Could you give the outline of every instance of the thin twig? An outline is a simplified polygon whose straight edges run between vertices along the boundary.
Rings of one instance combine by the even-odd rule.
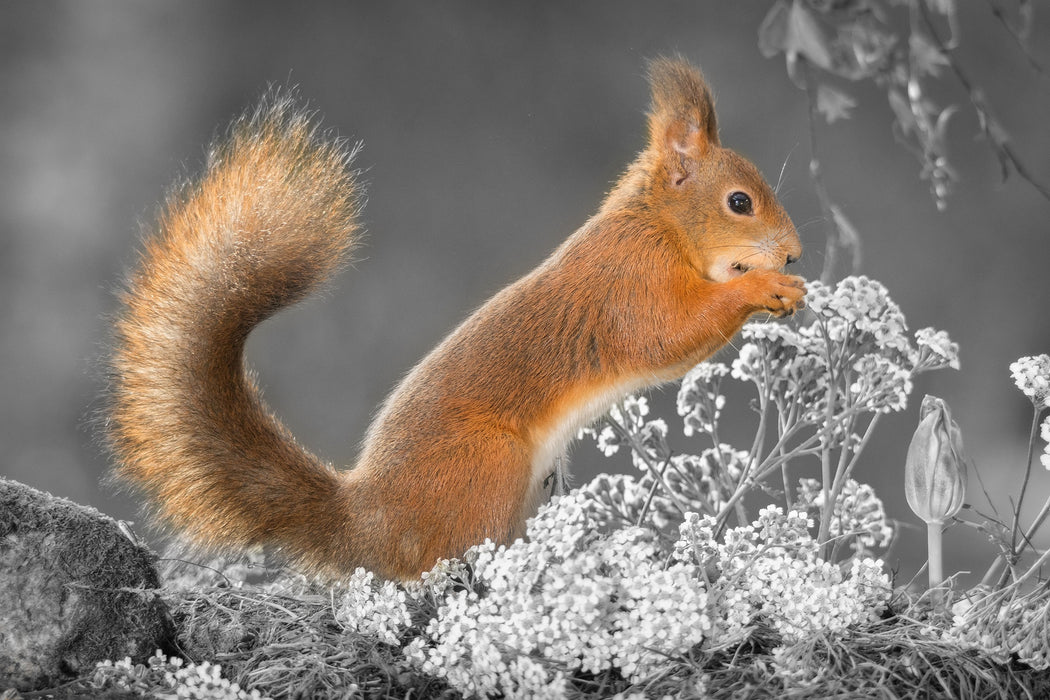
[[[651,461],[644,445],[638,440],[635,434],[609,416],[605,417],[608,423],[622,438],[626,439],[633,452],[641,457],[656,483],[658,481],[680,512],[685,513],[687,508],[678,500],[674,491],[664,479],[664,472],[671,461],[671,455],[662,458],[662,463],[658,466]],[[642,513],[643,517],[646,509],[651,501],[651,497],[647,501]],[[707,506],[706,502],[700,505]]]
[[[1050,202],[1050,188],[1038,180],[1016,153],[1007,140],[995,134],[992,127],[993,115],[981,96],[974,83],[959,65],[957,60],[951,55],[955,47],[948,47],[938,34],[925,3],[920,2],[916,4],[932,39],[943,54],[948,57],[948,63],[957,79],[966,91],[973,107],[979,116],[982,128],[995,150],[1011,164],[1017,174],[1034,188],[1046,199]]]
[[[818,533],[817,542],[821,549],[822,555],[827,556],[826,544],[830,526],[830,516],[833,509],[828,507],[831,502],[832,478],[830,461],[831,457],[830,450],[831,436],[826,440],[821,441],[821,462],[822,490],[826,509],[822,512]],[[831,428],[834,412],[837,384],[839,377],[835,370],[837,365],[829,361],[828,366],[828,390],[826,398],[827,403],[825,421],[826,428]],[[830,361],[831,342],[824,324],[819,324]]]
[[[1033,413],[1033,418],[1031,429],[1024,477],[1014,511],[1014,515],[1011,530],[1011,550],[1014,557],[1019,554],[1017,538],[1019,533],[1022,504],[1025,497],[1031,474],[1035,443],[1039,428],[1039,420],[1040,412],[1037,408]]]
[[[811,68],[805,59],[799,58],[805,78],[805,90],[808,102],[808,116],[810,147],[810,176],[823,213],[826,225],[831,228],[827,236],[824,264],[821,273],[821,281],[826,284],[832,283],[839,256],[839,251],[848,248],[852,249],[852,271],[856,271],[860,266],[860,252],[858,241],[852,235],[848,243],[835,214],[835,206],[827,189],[818,152],[817,127],[819,120],[819,112],[816,99],[816,87]]]
[[[992,13],[1011,37],[1017,46],[1024,55],[1030,66],[1043,80],[1050,82],[1050,75],[1042,65],[1035,57],[1030,50],[1027,43],[1018,31],[1008,22],[1004,12],[990,0],[986,0]]]
[[[1033,537],[1050,513],[1050,496],[1048,496],[1031,525],[1024,531],[1019,547],[1016,542],[1012,542],[1010,550],[1000,553],[994,560],[982,579],[981,583],[987,585],[999,574],[1001,566],[1007,562],[1007,558],[1016,561],[1027,547],[1031,546]],[[1030,437],[1029,454],[1029,472],[1034,454],[1034,435]],[[1015,525],[1019,516],[1019,508],[1014,513]],[[1039,412],[1036,411],[1036,421],[1038,421]],[[1012,533],[1016,536],[1016,530]]]

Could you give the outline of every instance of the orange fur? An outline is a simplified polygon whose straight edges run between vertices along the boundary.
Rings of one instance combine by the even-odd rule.
[[[271,99],[235,124],[228,139],[213,149],[204,175],[171,198],[123,297],[124,309],[116,327],[109,434],[121,476],[150,494],[163,518],[207,547],[230,548],[269,543],[312,572],[335,578],[361,565],[387,577],[410,578],[488,538],[505,543],[523,534],[525,521],[548,494],[544,482],[578,428],[594,419],[625,393],[676,378],[724,345],[754,312],[791,313],[803,302],[804,282],[779,271],[801,251],[793,225],[756,169],[742,157],[720,146],[711,94],[697,70],[681,60],[659,59],[651,65],[652,104],[648,145],[610,193],[597,213],[535,270],[495,295],[422,360],[390,395],[369,429],[357,462],[347,471],[337,472],[301,448],[263,404],[242,355],[249,331],[273,312],[302,298],[339,268],[355,238],[359,191],[349,167],[352,152],[323,136],[286,99]],[[746,191],[754,206],[750,215],[730,211],[727,196]]]

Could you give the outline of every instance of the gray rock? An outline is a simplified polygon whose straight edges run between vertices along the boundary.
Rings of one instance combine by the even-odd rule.
[[[91,670],[97,661],[129,657],[142,662],[157,649],[171,650],[172,626],[165,606],[158,594],[159,582],[154,555],[125,536],[114,520],[94,510],[0,477],[0,689],[11,686],[25,691],[56,685]]]

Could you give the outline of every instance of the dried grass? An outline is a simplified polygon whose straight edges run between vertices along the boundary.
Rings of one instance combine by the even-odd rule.
[[[575,679],[579,698],[608,698],[620,692],[642,692],[646,697],[709,698],[719,700],[828,698],[856,699],[1037,700],[1050,697],[1050,671],[1036,671],[1016,661],[1001,664],[989,656],[940,638],[934,631],[927,601],[896,599],[897,609],[880,622],[839,636],[816,635],[787,646],[770,628],[756,628],[746,644],[712,653],[696,649],[683,658],[670,659],[665,671],[640,685],[630,686],[616,671]],[[344,629],[334,618],[339,592],[287,576],[274,583],[234,585],[213,577],[206,583],[198,575],[196,583],[185,579],[164,594],[179,634],[179,648],[188,660],[219,663],[228,679],[272,698],[456,698],[461,696],[440,680],[421,675],[406,663],[400,649]],[[418,633],[435,611],[432,603],[413,603],[414,627],[406,632],[405,643]],[[52,697],[92,697],[89,679],[50,692]],[[102,694],[98,697],[132,697],[124,694]],[[20,697],[44,697],[39,692]]]
[[[1033,670],[1017,662],[1004,664],[933,635],[929,622],[909,617],[906,610],[880,623],[843,636],[814,636],[786,646],[768,629],[758,629],[747,645],[714,654],[697,651],[685,658],[673,660],[664,673],[633,689],[615,672],[577,680],[580,697],[609,697],[620,691],[639,690],[651,697],[738,699],[747,698],[999,699],[1050,698],[1050,672]],[[349,698],[352,684],[368,698],[438,698],[459,696],[439,681],[421,675],[408,668],[397,649],[343,630],[335,621],[332,592],[304,586],[300,590],[277,593],[265,589],[215,587],[179,593],[170,599],[188,656],[220,662],[229,678],[272,697],[301,698]],[[433,611],[415,610],[421,621]]]

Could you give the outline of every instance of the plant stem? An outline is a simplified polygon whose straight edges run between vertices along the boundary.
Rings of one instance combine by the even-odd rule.
[[[822,490],[824,502],[818,531],[817,542],[821,549],[821,556],[826,558],[828,553],[827,541],[829,533],[831,516],[833,512],[832,489],[833,485],[831,467],[831,434],[821,439],[821,462]],[[831,360],[831,345],[826,330],[822,324],[821,329],[827,350],[829,375],[826,402],[825,428],[831,430],[833,423],[837,383],[840,377]]]
[[[1037,407],[1033,412],[1033,418],[1032,422],[1024,477],[1017,501],[1012,525],[1011,546],[1011,553],[1015,558],[1019,552],[1017,539],[1019,531],[1022,503],[1025,497],[1031,474],[1036,437],[1038,433],[1040,411]]]
[[[1015,584],[1019,585],[1023,583],[1033,576],[1037,574],[1040,569],[1050,560],[1050,549],[1047,549],[1029,568],[1027,571],[1016,580]]]
[[[616,433],[627,440],[629,446],[640,458],[645,464],[655,483],[659,483],[668,497],[673,501],[675,506],[680,512],[684,513],[688,510],[677,497],[675,491],[667,483],[663,474],[671,463],[671,456],[669,452],[661,458],[661,462],[658,466],[650,458],[644,446],[634,433],[625,426],[614,420],[611,416],[607,416],[606,420]],[[650,493],[639,517],[639,523],[647,512],[655,492],[655,488]],[[706,506],[705,502],[700,502],[699,505]]]
[[[860,413],[855,409],[846,409],[843,413],[832,417],[833,421],[827,422],[799,443],[793,446],[785,453],[787,443],[805,428],[811,426],[812,422],[797,423],[789,427],[787,431],[770,451],[760,464],[748,470],[748,477],[740,480],[733,494],[721,507],[717,515],[716,538],[724,531],[732,507],[755,485],[765,479],[787,461],[804,456],[821,457],[826,448],[826,442],[836,433],[836,424],[843,421],[855,413]]]
[[[839,495],[857,463],[860,455],[865,448],[882,414],[876,413],[871,418],[860,441],[853,450],[849,463],[836,474],[836,478],[833,487],[832,496],[837,501]]]
[[[1027,546],[1031,544],[1031,541],[1036,532],[1050,514],[1050,497],[1048,497],[1035,519],[1023,535],[1021,542],[1016,552],[1013,557],[1019,556]],[[989,585],[998,576],[1002,567],[1005,563],[1005,557],[1010,555],[1004,553],[997,556],[982,579],[981,585]]]
[[[938,588],[943,582],[943,558],[942,543],[943,523],[938,521],[927,523],[928,557],[928,561],[929,585],[930,589]]]
[[[1046,500],[1031,526],[1024,532],[1022,540],[1018,545],[1018,538],[1021,504],[1025,494],[1031,473],[1031,467],[1034,456],[1035,444],[1041,410],[1035,406],[1029,442],[1026,465],[1025,475],[1014,511],[1012,529],[1010,551],[998,554],[980,581],[982,585],[991,585],[992,581],[998,576],[1003,566],[1016,561],[1019,556],[1030,543],[1031,539],[1050,513],[1050,497]],[[1006,582],[1001,580],[1000,585]]]
[[[835,214],[835,206],[828,191],[818,151],[817,126],[820,118],[817,106],[817,86],[812,74],[812,68],[806,59],[800,59],[799,64],[802,68],[809,107],[808,111],[810,146],[810,176],[821,207],[825,222],[830,229],[827,235],[824,264],[821,273],[820,280],[829,285],[834,279],[840,252],[847,252],[851,254],[851,272],[855,272],[861,266],[860,239],[844,230]]]
[[[1032,537],[1045,520],[1050,513],[1050,497],[1048,497],[1032,524],[1024,534],[1023,538],[1018,551],[1018,555],[1022,552],[1024,548],[1031,544]]]
[[[715,536],[719,537],[726,527],[730,513],[754,484],[759,482],[792,457],[803,453],[803,449],[811,442],[816,442],[820,433],[809,437],[793,449],[787,455],[783,455],[783,449],[787,442],[802,428],[797,423],[779,438],[777,444],[761,464],[747,469],[746,473],[742,473],[730,498],[722,505],[717,517],[717,525],[715,529]],[[757,471],[757,478],[752,479],[749,475]],[[778,453],[783,456],[775,457]]]
[[[919,2],[913,5],[921,15],[926,25],[930,37],[943,56],[948,57],[948,64],[959,82],[968,94],[972,106],[977,115],[984,132],[1001,162],[1009,162],[1017,174],[1039,192],[1044,199],[1050,200],[1050,186],[1038,180],[1012,147],[1009,141],[992,128],[995,119],[973,82],[960,66],[954,54],[958,42],[953,39],[948,45],[939,35],[930,17],[925,3]],[[1007,173],[1004,166],[1004,180]]]
[[[1005,30],[1010,34],[1019,50],[1024,54],[1030,66],[1042,79],[1050,81],[1050,74],[1035,57],[1029,49],[1027,42],[1021,32],[1013,27],[1008,21],[1002,10],[998,7],[990,0],[986,0],[992,13],[999,21]]]

